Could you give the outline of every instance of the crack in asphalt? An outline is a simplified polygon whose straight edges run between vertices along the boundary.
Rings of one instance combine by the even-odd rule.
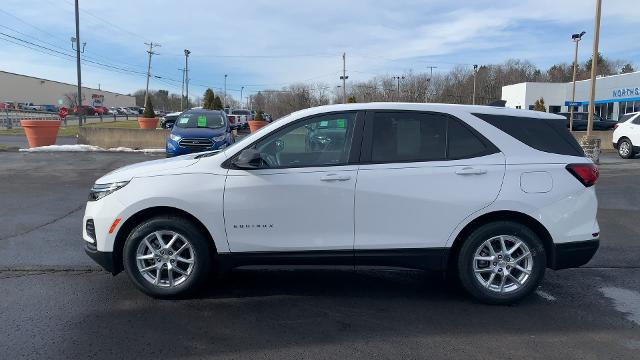
[[[78,211],[82,210],[85,205],[84,203],[59,217],[53,219],[45,223],[23,231],[5,236],[6,237],[0,237],[0,241],[9,239],[28,234],[32,232],[47,226],[55,223],[69,216]]]

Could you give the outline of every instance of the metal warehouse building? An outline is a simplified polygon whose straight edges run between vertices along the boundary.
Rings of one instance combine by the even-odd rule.
[[[595,112],[603,118],[617,120],[620,115],[631,112],[640,111],[640,72],[634,72],[625,74],[602,77],[598,77],[596,82],[595,105]],[[506,106],[514,108],[533,109],[533,105],[536,100],[543,98],[548,111],[554,113],[569,111],[569,106],[571,105],[572,83],[548,83],[526,82],[502,87],[502,100],[506,100]],[[574,111],[588,111],[590,80],[576,81],[576,90]]]
[[[0,71],[0,102],[32,103],[36,105],[58,105],[62,103],[69,105],[66,95],[72,95],[77,94],[77,85],[70,84],[39,78],[7,72]],[[135,98],[136,97],[97,89],[82,87],[83,105],[97,105],[122,107],[135,106]]]

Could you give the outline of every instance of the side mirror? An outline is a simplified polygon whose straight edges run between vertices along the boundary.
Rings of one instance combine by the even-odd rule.
[[[276,153],[283,151],[285,147],[285,144],[283,140],[279,139],[275,141]]]
[[[234,167],[241,169],[257,169],[261,167],[262,163],[262,159],[260,153],[256,149],[252,148],[247,148],[240,153],[233,163]]]

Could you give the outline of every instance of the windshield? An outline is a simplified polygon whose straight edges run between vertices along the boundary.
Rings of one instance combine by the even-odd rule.
[[[246,110],[233,110],[232,113],[234,115],[250,115],[250,111]]]
[[[226,126],[225,120],[222,114],[218,112],[195,112],[191,113],[187,112],[188,113],[181,114],[176,122],[175,126],[182,128],[213,128],[211,129],[221,128]]]

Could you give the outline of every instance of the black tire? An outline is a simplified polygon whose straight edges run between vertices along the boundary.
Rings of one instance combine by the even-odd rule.
[[[546,256],[543,243],[533,231],[526,226],[518,223],[507,221],[498,221],[483,225],[473,231],[465,240],[459,251],[457,265],[458,276],[463,287],[468,293],[480,301],[489,304],[509,304],[517,301],[528,295],[535,290],[544,277],[546,266]],[[487,288],[477,279],[474,270],[474,259],[476,251],[488,240],[501,235],[512,236],[523,242],[531,253],[532,263],[531,273],[521,287],[509,292],[499,292]],[[518,274],[518,270],[512,267],[511,272]],[[500,273],[496,273],[495,278],[501,277]]]
[[[134,284],[144,293],[154,298],[169,299],[183,298],[191,296],[203,287],[210,275],[212,267],[212,253],[208,244],[209,240],[202,231],[189,220],[176,216],[159,216],[144,221],[136,227],[129,235],[125,243],[123,251],[123,262],[125,271]],[[137,250],[146,237],[157,231],[170,231],[179,234],[188,241],[193,252],[188,254],[195,260],[190,275],[182,282],[174,286],[166,287],[155,285],[144,277],[138,267],[137,260]]]
[[[618,143],[618,153],[621,158],[626,159],[633,158],[635,154],[633,150],[633,145],[629,139],[627,138],[622,138]],[[628,149],[628,152],[624,153],[624,148]]]

